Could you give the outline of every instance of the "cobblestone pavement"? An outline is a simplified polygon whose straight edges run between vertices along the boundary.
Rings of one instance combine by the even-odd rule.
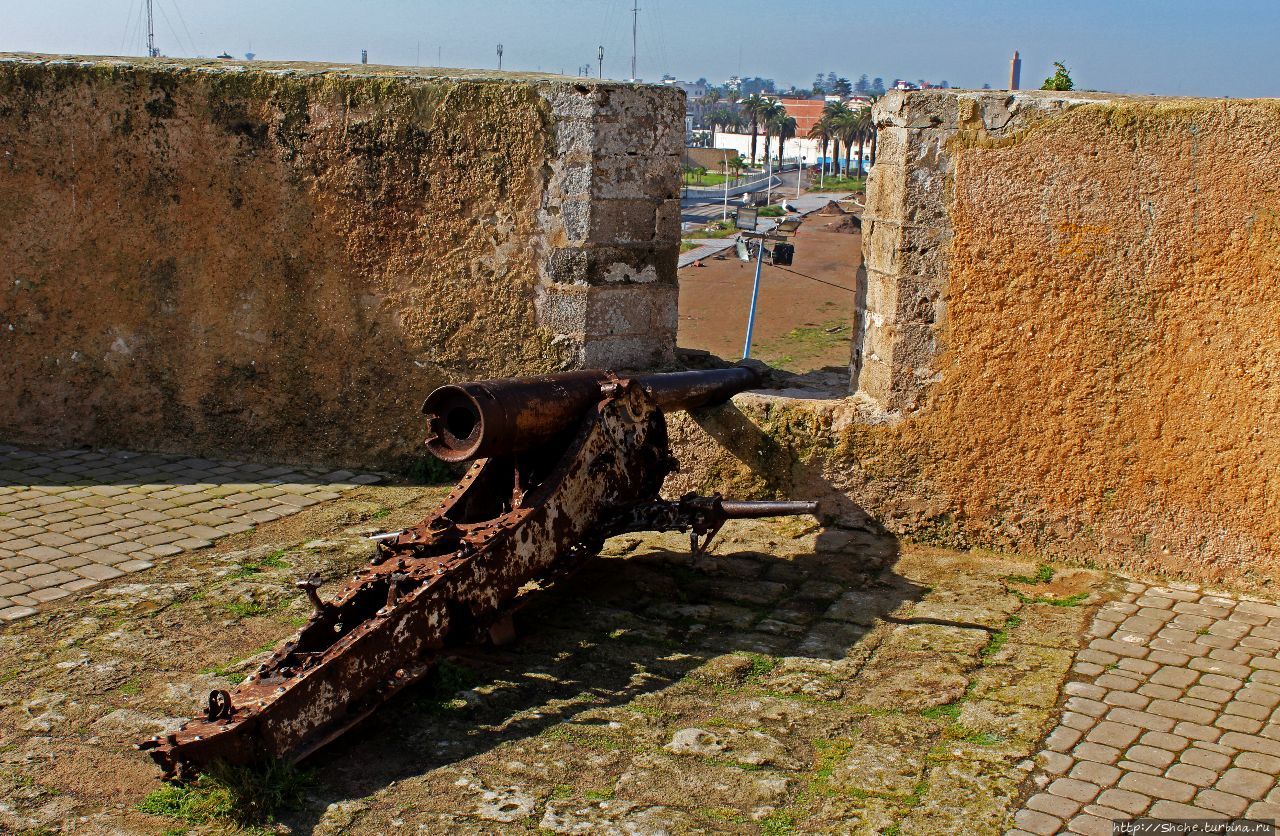
[[[240,462],[95,450],[41,451],[0,444],[0,620],[6,621],[34,614],[38,606],[120,576],[152,567],[154,560],[209,546],[218,538],[250,530],[255,525],[296,513],[302,508],[336,498],[355,485],[376,481],[378,477],[341,471],[329,473]]]
[[[498,832],[971,834],[1110,833],[1108,819],[1138,815],[1274,815],[1277,799],[1280,609],[1269,603],[1182,587],[1149,587],[1092,570],[1041,567],[1006,555],[956,553],[898,543],[884,532],[820,528],[799,520],[733,522],[710,556],[692,556],[679,535],[620,536],[573,578],[537,596],[517,617],[514,644],[451,650],[432,680],[409,690],[307,763],[316,780],[298,807],[277,812],[275,831],[320,834],[406,832],[489,834]],[[235,831],[235,821],[196,821],[179,806],[145,800],[159,785],[155,767],[129,744],[169,730],[201,708],[211,690],[234,686],[306,621],[311,606],[291,581],[316,571],[328,596],[370,557],[369,534],[419,521],[447,489],[363,484],[332,500],[162,561],[143,575],[118,577],[0,627],[0,832],[158,833]]]
[[[1195,586],[1152,587],[1129,582],[1123,596],[1102,606],[1090,629],[1088,646],[1076,653],[1062,717],[1046,741],[1035,782],[1041,789],[1016,816],[1017,834],[1112,834],[1112,822],[1141,815],[1162,819],[1243,817],[1280,820],[1280,709],[1280,605],[1202,592]]]

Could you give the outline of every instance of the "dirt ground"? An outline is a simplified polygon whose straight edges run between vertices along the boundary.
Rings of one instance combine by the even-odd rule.
[[[805,220],[795,238],[795,262],[787,269],[764,264],[753,343],[753,355],[773,366],[798,373],[827,368],[847,369],[850,360],[856,272],[861,262],[861,233],[828,231],[841,217],[812,214]],[[679,274],[680,283],[678,344],[681,348],[705,350],[725,359],[735,360],[741,356],[754,275],[754,263],[743,263],[731,252],[703,261],[703,267],[685,267]]]
[[[572,581],[520,613],[517,642],[501,649],[479,646],[451,655],[433,684],[416,685],[306,765],[315,777],[300,806],[253,830],[298,833],[429,833],[595,832],[617,833],[1000,832],[1023,796],[1035,745],[1052,722],[1059,688],[1091,606],[1038,606],[1010,592],[1003,578],[1035,569],[1029,563],[901,545],[884,531],[825,529],[810,520],[731,523],[711,556],[693,559],[679,535],[618,537]],[[51,606],[47,612],[7,625],[0,639],[0,831],[23,833],[235,833],[229,820],[156,800],[158,771],[129,744],[169,729],[198,709],[208,691],[236,683],[303,622],[309,607],[291,579],[319,570],[326,595],[370,554],[366,534],[415,522],[443,495],[440,489],[369,485],[324,504]],[[1085,572],[1080,585],[1087,596],[1100,577]]]

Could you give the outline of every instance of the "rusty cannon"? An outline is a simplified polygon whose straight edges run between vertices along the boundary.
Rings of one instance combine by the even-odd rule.
[[[670,454],[664,413],[720,403],[759,382],[752,369],[738,368],[622,377],[606,371],[581,371],[525,379],[491,380],[441,387],[425,401],[428,451],[447,462],[474,462],[436,511],[411,528],[374,536],[374,557],[329,601],[319,595],[320,578],[314,575],[297,581],[315,610],[306,624],[233,691],[213,690],[203,713],[172,733],[139,743],[170,777],[187,777],[217,761],[240,764],[271,760],[299,761],[347,731],[387,700],[428,673],[438,656],[452,646],[486,640],[502,645],[515,638],[511,613],[598,553],[607,538],[629,531],[687,531],[694,552],[704,552],[723,525],[731,519],[817,513],[816,502],[732,501],[689,494],[677,500],[662,500],[659,489],[677,464]]]

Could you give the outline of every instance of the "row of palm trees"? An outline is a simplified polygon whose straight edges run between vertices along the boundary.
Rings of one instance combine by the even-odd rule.
[[[842,142],[845,150],[845,172],[852,172],[852,152],[855,141],[858,148],[858,176],[863,173],[862,164],[868,140],[872,143],[871,162],[874,163],[876,148],[876,135],[870,107],[851,108],[843,102],[835,101],[826,104],[822,115],[808,132],[808,138],[820,143],[822,157],[826,158],[829,145],[833,146],[831,158],[838,161]]]
[[[718,104],[720,97],[719,91],[711,91],[701,102],[707,107],[702,120],[711,128],[711,144],[714,148],[716,130],[748,131],[751,135],[750,159],[756,159],[757,138],[763,127],[765,160],[769,158],[772,139],[778,138],[780,153],[784,143],[796,136],[796,119],[787,114],[784,106],[777,100],[757,93],[731,104]],[[845,152],[845,169],[851,169],[852,148],[857,142],[859,167],[868,141],[872,143],[872,159],[875,154],[875,132],[869,107],[851,108],[842,101],[826,102],[822,116],[810,130],[807,137],[820,143],[823,157],[827,157],[828,148],[833,146],[832,159],[838,161],[842,144]]]

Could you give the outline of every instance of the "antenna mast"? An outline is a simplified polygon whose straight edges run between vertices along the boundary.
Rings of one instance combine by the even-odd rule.
[[[153,6],[153,0],[147,0],[146,4],[147,20],[147,56],[153,58],[158,56],[158,51],[155,46]]]
[[[631,62],[631,80],[635,81],[637,77],[636,64],[636,50],[637,38],[638,16],[638,0],[634,0],[633,5],[633,46]]]

